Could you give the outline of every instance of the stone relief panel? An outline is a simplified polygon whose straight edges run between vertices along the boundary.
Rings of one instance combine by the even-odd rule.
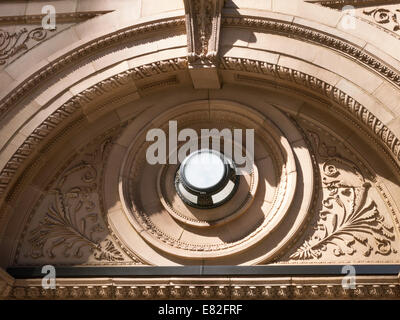
[[[338,263],[350,261],[354,263],[383,262],[389,262],[398,263],[400,259],[399,254],[399,231],[389,210],[394,207],[390,200],[384,192],[378,177],[372,169],[367,167],[366,163],[352,150],[337,138],[309,122],[302,120],[307,136],[310,141],[319,167],[321,192],[318,203],[313,212],[313,219],[307,227],[301,239],[294,247],[290,253],[285,255],[279,262],[301,263],[308,262]]]
[[[108,151],[116,133],[115,131],[111,134],[105,134],[75,153],[55,176],[33,209],[23,232],[14,261],[15,265],[41,265],[45,263],[52,263],[58,265],[69,265],[126,264],[142,264],[139,258],[132,254],[128,257],[121,249],[109,230],[101,204],[101,183],[103,167],[107,159]]]
[[[224,0],[184,0],[185,10],[185,15],[188,49],[188,65],[194,87],[200,89],[215,89],[220,88],[221,84],[217,70],[219,60],[218,59],[220,31],[221,27],[222,9],[224,5]]]

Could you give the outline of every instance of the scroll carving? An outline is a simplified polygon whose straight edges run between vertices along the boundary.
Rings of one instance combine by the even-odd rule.
[[[363,12],[364,14],[372,17],[376,23],[383,25],[389,25],[387,26],[393,30],[391,31],[395,31],[395,32],[400,30],[400,9],[397,9],[393,11],[383,8],[376,8],[372,10],[364,10]]]
[[[323,191],[324,196],[322,209],[319,214],[318,222],[313,235],[290,256],[291,259],[299,260],[316,259],[320,258],[325,254],[333,253],[335,256],[352,255],[359,250],[366,257],[372,254],[387,255],[398,252],[392,246],[395,237],[393,227],[387,224],[384,217],[380,213],[374,200],[370,199],[369,192],[372,185],[364,178],[356,164],[336,153],[336,148],[321,144],[318,137],[315,133],[311,133],[312,138],[316,141],[318,153],[321,162]]]
[[[21,51],[28,49],[27,44],[31,39],[38,42],[46,38],[47,34],[47,31],[41,27],[40,27],[28,31],[27,27],[13,33],[10,33],[0,29],[0,65],[5,64],[9,58],[15,55]]]

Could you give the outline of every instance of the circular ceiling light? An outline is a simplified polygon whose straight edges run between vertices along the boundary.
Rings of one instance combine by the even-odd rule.
[[[230,199],[235,192],[240,178],[235,173],[235,167],[233,161],[229,159],[217,151],[209,149],[202,149],[192,153],[185,158],[176,174],[175,185],[178,194],[184,202],[194,207],[201,208],[211,208],[221,205]]]

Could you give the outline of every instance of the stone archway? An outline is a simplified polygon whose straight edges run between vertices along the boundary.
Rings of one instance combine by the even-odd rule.
[[[242,8],[233,2],[209,1],[202,16],[195,1],[178,2],[164,11],[139,17],[135,21],[118,9],[51,38],[8,65],[3,71],[3,78],[12,77],[0,103],[4,135],[1,156],[0,190],[1,202],[1,264],[4,268],[42,265],[50,262],[60,266],[80,265],[84,266],[195,265],[250,265],[272,263],[279,265],[399,264],[399,180],[400,142],[398,138],[398,110],[396,98],[399,94],[400,76],[394,49],[385,45],[377,47],[375,41],[377,35],[393,43],[394,36],[360,20],[360,29],[351,31],[342,30],[339,23],[343,13],[297,1],[283,5],[275,1],[267,8]],[[270,143],[288,147],[283,154],[294,164],[287,176],[276,174],[277,182],[268,184],[265,168],[291,168],[277,157],[271,164],[262,162],[267,156],[262,156],[256,161],[259,187],[246,211],[246,221],[254,220],[248,231],[240,231],[239,220],[216,233],[215,229],[200,231],[177,220],[156,204],[157,192],[144,180],[129,189],[130,195],[147,190],[155,196],[151,204],[141,206],[139,211],[149,218],[164,215],[168,221],[154,219],[149,226],[136,221],[129,205],[145,198],[127,200],[123,185],[129,185],[130,171],[140,172],[134,161],[123,159],[130,154],[142,154],[131,149],[132,140],[144,144],[146,127],[163,127],[172,118],[189,124],[205,116],[203,126],[214,126],[223,122],[230,127],[251,125],[260,129],[256,134],[261,144],[276,129],[276,134]],[[372,276],[360,286],[381,285],[389,296],[397,293],[397,283],[387,278],[387,288]],[[38,61],[28,73],[19,77],[23,61]],[[21,285],[13,291],[14,297],[30,295],[25,287]],[[276,190],[276,198],[263,201],[261,192]],[[209,28],[192,22],[200,18],[209,24]],[[131,161],[132,167],[123,174],[124,161]],[[51,55],[40,48],[46,44],[54,49]],[[268,149],[266,153],[279,154],[279,149]],[[63,49],[63,42],[68,40],[71,46]],[[172,203],[168,208],[180,215]],[[360,34],[361,29],[368,29],[369,34]],[[156,184],[156,174],[148,179]],[[295,172],[297,181],[288,176]],[[280,220],[272,214],[274,207]]]

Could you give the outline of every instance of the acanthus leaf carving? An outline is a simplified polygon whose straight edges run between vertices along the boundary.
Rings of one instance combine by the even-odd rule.
[[[111,137],[107,136],[93,152],[84,152],[84,160],[76,161],[64,169],[54,182],[55,184],[47,194],[48,204],[43,216],[37,221],[37,226],[31,229],[26,239],[30,249],[26,256],[35,259],[46,258],[71,259],[79,259],[92,255],[95,260],[101,262],[119,262],[125,260],[123,255],[108,235],[107,227],[99,211],[99,180],[102,174],[98,172],[98,166],[102,165]]]
[[[84,169],[84,172],[81,178],[83,182],[90,184],[89,186],[76,186],[64,192],[58,187],[52,190],[54,197],[54,201],[47,210],[44,217],[36,228],[31,231],[28,240],[32,247],[30,255],[33,258],[40,258],[46,255],[51,258],[56,258],[55,248],[63,248],[62,254],[66,259],[71,255],[77,258],[81,258],[83,254],[81,249],[88,247],[93,253],[96,260],[118,261],[123,260],[122,254],[117,250],[109,239],[102,241],[95,237],[106,230],[99,221],[98,214],[94,212],[95,204],[92,198],[92,194],[96,191],[97,186],[94,182],[97,176],[95,168],[88,163],[82,162],[68,170],[60,179],[60,186],[70,174]]]
[[[335,256],[352,255],[359,250],[366,257],[372,254],[388,255],[398,251],[391,246],[395,239],[394,228],[385,222],[385,218],[381,215],[375,202],[369,196],[369,191],[372,185],[363,176],[360,170],[352,161],[343,158],[336,152],[336,148],[320,143],[318,135],[314,133],[310,133],[316,142],[318,155],[322,163],[322,181],[324,192],[323,207],[319,214],[317,225],[312,236],[301,245],[289,258],[297,260],[320,259],[326,252],[331,251]]]

